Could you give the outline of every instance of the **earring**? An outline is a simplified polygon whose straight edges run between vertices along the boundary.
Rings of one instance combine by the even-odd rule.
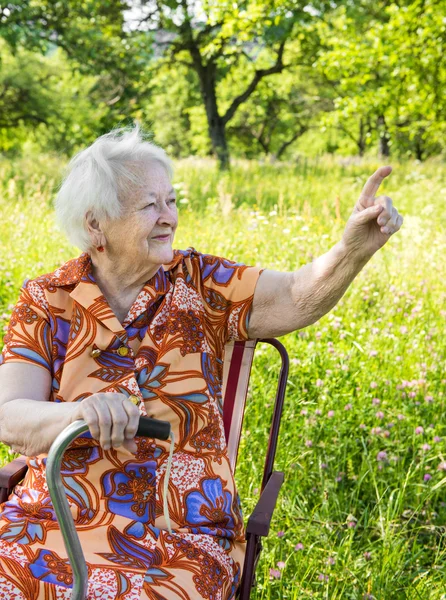
[[[99,246],[98,248],[97,246],[97,250],[100,252],[104,252],[104,248],[103,246]]]

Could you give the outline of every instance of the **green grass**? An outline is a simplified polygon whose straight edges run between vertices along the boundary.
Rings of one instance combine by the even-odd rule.
[[[446,599],[446,470],[445,388],[446,246],[446,166],[434,161],[424,164],[391,162],[395,170],[383,187],[405,219],[403,227],[365,267],[336,307],[315,325],[281,338],[290,356],[289,382],[275,468],[285,472],[285,481],[258,567],[255,599],[411,599]],[[282,271],[293,271],[330,249],[338,240],[365,180],[380,163],[349,161],[327,158],[295,164],[264,165],[242,161],[234,165],[230,175],[219,176],[212,161],[189,159],[177,164],[175,180],[180,199],[180,221],[174,247],[194,246],[198,250]],[[0,224],[0,331],[3,335],[22,280],[52,270],[80,252],[69,246],[53,224],[51,202],[62,165],[57,159],[42,159],[0,164],[0,204],[3,217]],[[253,369],[239,463],[236,478],[246,518],[257,501],[279,364],[275,349],[259,345]],[[5,450],[0,450],[0,461],[10,459]],[[279,570],[280,578],[270,574],[270,569]]]

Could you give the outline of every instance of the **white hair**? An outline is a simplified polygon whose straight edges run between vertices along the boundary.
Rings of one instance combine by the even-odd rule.
[[[157,160],[165,167],[170,180],[173,176],[173,166],[165,151],[160,147],[144,138],[151,134],[144,134],[137,122],[134,127],[118,128],[96,139],[94,143],[74,156],[68,166],[68,172],[61,185],[55,200],[56,221],[72,243],[83,251],[87,251],[93,246],[86,227],[85,216],[89,210],[97,220],[118,219],[123,215],[124,209],[122,199],[132,184],[141,185],[143,170],[138,167]]]

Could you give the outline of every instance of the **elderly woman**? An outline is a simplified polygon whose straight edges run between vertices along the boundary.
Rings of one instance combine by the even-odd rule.
[[[46,455],[54,439],[71,421],[85,419],[91,432],[75,440],[64,455],[62,475],[89,569],[89,599],[233,599],[241,577],[245,544],[240,504],[228,458],[221,415],[222,362],[225,344],[231,341],[283,335],[315,322],[336,304],[358,272],[401,226],[402,219],[387,196],[374,197],[381,182],[391,171],[383,166],[368,180],[349,220],[341,241],[323,256],[293,273],[274,272],[201,253],[194,249],[172,250],[178,218],[171,165],[163,150],[143,138],[138,126],[104,135],[70,161],[70,170],[56,198],[56,213],[71,242],[83,252],[51,273],[26,281],[14,309],[3,348],[0,372],[0,440],[29,458],[26,478],[0,508],[0,598],[27,600],[69,598],[72,582],[71,571],[46,485],[45,472]],[[166,497],[164,493],[169,443],[135,436],[140,414],[171,422],[176,442]]]

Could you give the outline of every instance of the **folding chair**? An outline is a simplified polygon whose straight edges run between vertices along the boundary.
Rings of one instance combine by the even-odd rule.
[[[260,538],[268,536],[273,512],[284,477],[283,472],[272,472],[274,463],[289,367],[289,360],[285,348],[278,340],[271,338],[232,343],[226,346],[223,367],[223,420],[231,468],[235,474],[250,374],[256,345],[260,342],[270,344],[278,350],[281,356],[282,364],[278,379],[273,416],[270,431],[261,487],[260,497],[245,527],[247,544],[245,560],[241,582],[237,594],[238,600],[248,600],[255,580],[255,571],[262,547]],[[25,457],[19,457],[0,469],[0,502],[6,501],[13,489],[24,477],[27,469]],[[69,510],[65,514],[67,519],[72,518]],[[75,584],[78,575],[73,567]]]

